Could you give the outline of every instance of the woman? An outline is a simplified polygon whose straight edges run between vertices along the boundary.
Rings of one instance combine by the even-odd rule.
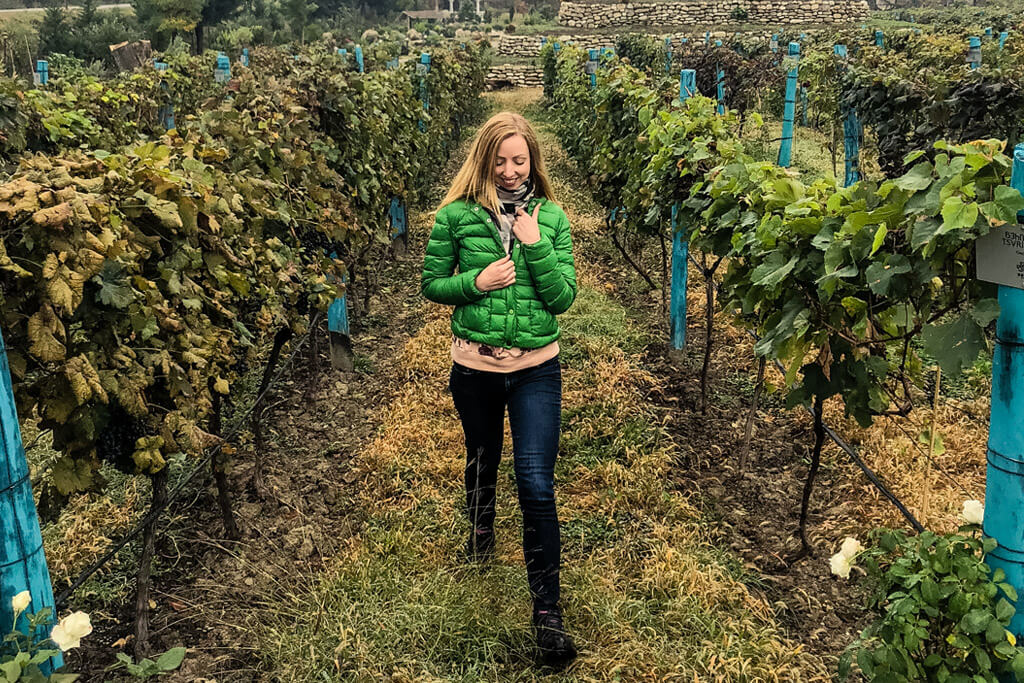
[[[561,379],[556,315],[566,312],[575,299],[577,288],[568,218],[555,201],[534,130],[524,117],[505,111],[490,118],[477,133],[469,154],[439,209],[426,249],[421,292],[431,301],[456,306],[451,320],[453,363],[448,384],[464,429],[467,454],[465,477],[467,497],[466,512],[472,525],[465,551],[469,561],[483,561],[493,557],[496,477],[502,448],[505,407],[509,412],[518,495],[524,521],[523,542],[538,647],[546,663],[564,664],[577,655],[574,643],[565,631],[559,605],[560,536],[554,494],[554,466],[560,437]]]

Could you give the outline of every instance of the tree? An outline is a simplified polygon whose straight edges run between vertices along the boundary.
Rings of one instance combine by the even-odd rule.
[[[286,0],[284,4],[284,11],[289,23],[292,32],[299,37],[300,42],[304,44],[305,34],[305,29],[309,21],[310,16],[317,10],[317,5],[306,0]]]
[[[133,7],[140,24],[157,46],[165,46],[175,34],[182,33],[187,34],[190,40],[201,19],[204,4],[203,0],[133,0]]]
[[[81,8],[76,20],[77,27],[82,28],[89,27],[97,18],[97,5],[95,0],[81,0]]]
[[[205,47],[203,35],[205,26],[218,24],[232,18],[237,12],[239,8],[239,0],[205,0],[201,15],[201,20],[197,25],[195,30],[196,34],[196,49],[197,53],[201,53]]]
[[[39,27],[39,54],[47,55],[51,53],[68,53],[70,48],[69,41],[70,28],[66,10],[56,3],[47,7]]]

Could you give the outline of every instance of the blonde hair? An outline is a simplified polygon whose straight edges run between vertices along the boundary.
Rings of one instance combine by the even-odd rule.
[[[451,187],[438,209],[458,200],[473,200],[496,212],[500,209],[496,188],[495,169],[498,150],[503,141],[516,134],[522,135],[528,146],[531,164],[530,178],[533,183],[534,194],[555,202],[553,189],[547,173],[535,131],[528,121],[521,114],[505,111],[494,115],[484,123],[475,136],[468,156],[454,179]]]

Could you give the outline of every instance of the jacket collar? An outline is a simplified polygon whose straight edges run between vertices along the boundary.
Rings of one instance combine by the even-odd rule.
[[[498,218],[491,210],[474,200],[466,199],[466,205],[471,211],[484,214],[490,217],[490,222],[488,222],[491,234],[501,249],[504,250],[504,246],[498,228]],[[537,205],[548,201],[543,197],[535,197],[527,204],[527,211],[532,214]]]

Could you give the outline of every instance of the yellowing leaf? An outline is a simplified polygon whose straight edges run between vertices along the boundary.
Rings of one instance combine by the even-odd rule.
[[[50,307],[38,310],[28,321],[27,328],[30,345],[29,350],[31,354],[40,360],[47,362],[53,362],[63,360],[66,354],[65,346],[54,336],[59,328],[63,335],[63,329]]]
[[[229,383],[225,379],[218,377],[214,384],[214,390],[219,393],[226,396],[229,392]]]

